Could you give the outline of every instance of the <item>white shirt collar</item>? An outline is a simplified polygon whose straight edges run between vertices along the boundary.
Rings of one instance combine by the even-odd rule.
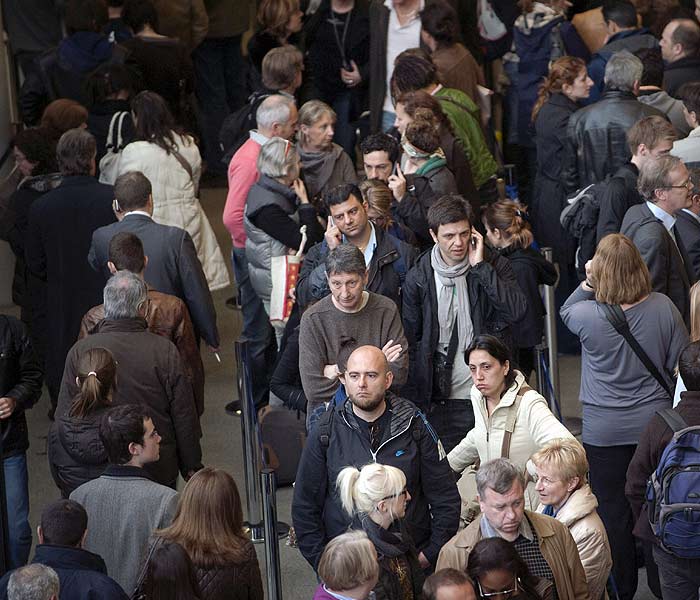
[[[377,245],[375,228],[372,222],[368,220],[371,229],[371,233],[366,247],[364,251],[364,255],[366,266],[369,266],[374,254]],[[343,236],[343,241],[347,241],[347,237]]]
[[[646,201],[646,205],[655,217],[660,220],[669,233],[675,224],[676,220],[674,216],[668,213],[657,205],[651,202]]]
[[[254,141],[260,145],[264,145],[270,139],[258,132],[259,131],[254,129],[249,132],[249,137]]]
[[[384,2],[384,6],[388,8],[390,12],[395,12],[395,10],[393,4],[393,0],[385,0]],[[414,19],[411,20],[411,22],[420,16],[419,15],[418,13],[424,9],[425,5],[425,0],[421,0],[419,6],[418,10],[416,11]]]
[[[128,216],[129,215],[142,215],[152,219],[152,215],[145,211],[138,210],[134,210],[126,213],[125,213],[124,217]]]
[[[700,223],[700,216],[697,215],[688,209],[684,208],[685,209],[682,209],[685,213],[691,216],[699,223]]]

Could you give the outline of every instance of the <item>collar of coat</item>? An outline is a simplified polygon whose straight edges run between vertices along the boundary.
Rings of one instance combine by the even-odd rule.
[[[388,439],[401,433],[408,428],[412,420],[416,414],[416,408],[414,404],[408,400],[399,397],[388,391],[385,398],[387,405],[387,410],[391,413]],[[349,399],[344,402],[341,414],[343,419],[347,426],[356,431],[360,429],[357,418],[352,409],[352,403]]]
[[[483,537],[481,530],[481,520],[483,516],[480,514],[471,524],[457,534],[455,541],[455,546],[459,548],[473,548]],[[556,535],[552,524],[555,519],[525,509],[523,518],[527,518],[535,532],[539,540]]]
[[[112,319],[103,319],[95,328],[93,333],[130,332],[139,332],[147,330],[148,325],[145,319],[141,317],[134,317],[136,318]]]

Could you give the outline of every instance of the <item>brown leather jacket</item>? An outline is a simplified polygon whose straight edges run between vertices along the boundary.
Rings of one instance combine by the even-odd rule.
[[[148,293],[148,305],[145,317],[148,324],[148,330],[173,342],[177,348],[185,365],[186,375],[192,386],[198,415],[202,415],[204,408],[204,369],[199,348],[195,339],[193,326],[185,303],[177,297],[159,292],[149,288]],[[98,305],[89,310],[83,317],[78,338],[81,339],[92,333],[96,325],[105,318],[103,305]]]

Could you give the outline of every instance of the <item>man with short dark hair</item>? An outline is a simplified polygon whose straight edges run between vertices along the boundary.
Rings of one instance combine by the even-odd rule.
[[[79,391],[76,380],[80,355],[88,349],[99,347],[109,350],[119,366],[118,383],[112,393],[112,405],[118,405],[138,401],[148,406],[163,440],[160,450],[160,460],[150,461],[146,468],[156,481],[174,488],[179,472],[186,480],[201,467],[200,426],[191,385],[187,378],[178,350],[170,340],[148,331],[144,317],[148,301],[146,284],[136,275],[127,271],[118,271],[108,282],[104,290],[104,305],[105,317],[91,334],[77,342],[68,353],[57,410],[59,416],[68,416],[73,399]]]
[[[359,346],[368,344],[382,348],[390,363],[393,379],[400,387],[406,380],[408,363],[407,346],[400,315],[395,302],[381,295],[366,291],[368,274],[363,253],[353,244],[341,244],[329,252],[325,260],[325,268],[330,294],[306,310],[302,315],[299,338],[299,366],[303,388],[308,401],[307,414],[307,424],[311,424],[311,417],[314,409],[332,400],[339,386],[339,376],[344,370],[344,361],[352,350]]]
[[[475,424],[470,395],[472,379],[463,355],[474,337],[484,333],[496,335],[510,345],[510,325],[523,317],[526,309],[526,299],[519,287],[509,261],[498,254],[485,250],[483,236],[472,226],[474,219],[470,204],[458,194],[443,197],[432,205],[428,212],[430,232],[435,244],[430,252],[425,252],[407,276],[403,289],[403,319],[409,350],[409,377],[402,393],[427,413],[447,452],[456,446]]]
[[[476,600],[475,590],[473,584],[465,572],[451,568],[446,568],[432,574],[426,578],[423,588],[423,595],[425,600]]]
[[[404,522],[419,553],[418,557],[423,569],[434,565],[440,548],[456,532],[459,521],[459,496],[454,479],[439,441],[433,434],[427,421],[411,402],[388,392],[394,380],[385,352],[375,345],[361,345],[350,354],[342,375],[348,396],[347,400],[324,414],[309,434],[298,469],[292,506],[292,517],[301,552],[309,563],[316,569],[322,551],[329,540],[346,531],[352,520],[343,510],[339,501],[336,483],[338,473],[348,465],[361,466],[373,461],[402,469],[406,477],[406,490],[411,496]]]
[[[189,311],[197,338],[202,337],[211,350],[218,350],[220,343],[213,300],[192,239],[188,232],[178,227],[159,224],[153,220],[153,201],[151,183],[142,172],[134,171],[121,174],[114,183],[114,211],[119,221],[109,226],[99,228],[93,233],[88,258],[91,267],[102,274],[104,282],[113,274],[108,266],[110,241],[119,232],[129,232],[135,234],[141,239],[145,253],[149,258],[144,275],[149,284],[162,293],[176,296],[185,302]],[[89,308],[99,303],[95,301]]]
[[[148,286],[148,301],[144,317],[148,324],[148,330],[173,342],[180,353],[187,377],[193,388],[197,412],[200,417],[204,410],[204,368],[199,348],[188,309],[184,302],[176,296],[162,293]],[[133,273],[143,280],[148,258],[144,253],[143,245],[139,237],[132,233],[124,231],[115,235],[110,242],[108,266],[112,274],[124,270]],[[105,316],[104,305],[101,304],[90,309],[82,319],[79,339],[83,338],[94,331]]]
[[[649,48],[658,47],[658,40],[645,28],[639,28],[636,8],[630,0],[606,0],[603,4],[602,11],[603,19],[608,32],[607,42],[592,57],[588,65],[588,74],[595,84],[591,89],[589,97],[585,103],[589,104],[597,101],[607,85],[604,79],[607,62],[617,52],[624,50],[634,53],[641,48]]]
[[[86,549],[103,557],[109,573],[124,590],[133,590],[152,533],[169,525],[173,518],[177,502],[177,491],[154,481],[144,467],[159,460],[161,438],[148,409],[143,405],[125,404],[111,409],[101,418],[99,434],[110,464],[101,476],[80,486],[69,497],[84,506],[90,521],[84,544]]]
[[[644,543],[653,545],[653,556],[659,571],[659,575],[663,597],[675,600],[697,600],[700,585],[700,559],[683,559],[673,555],[661,548],[650,526],[647,510],[647,483],[653,472],[657,469],[663,453],[673,436],[674,432],[665,420],[658,414],[654,414],[641,437],[627,471],[625,491],[635,518],[634,535]],[[681,401],[673,410],[683,419],[688,427],[700,426],[700,342],[689,343],[679,357],[679,372],[687,391],[681,392]]]
[[[388,183],[393,172],[394,166],[399,157],[399,145],[395,138],[386,133],[381,132],[368,135],[363,139],[360,145],[360,149],[363,156],[363,162],[365,174],[367,179],[376,179]]]
[[[547,579],[555,585],[558,598],[570,600],[589,600],[588,587],[577,547],[567,526],[554,518],[524,509],[525,476],[521,469],[506,458],[498,458],[482,464],[477,472],[476,480],[480,510],[479,516],[442,547],[436,569],[451,567],[465,572],[470,554],[477,542],[484,538],[499,537],[512,543],[531,574]]]
[[[36,313],[45,316],[47,324],[46,337],[45,378],[51,401],[50,418],[55,410],[66,353],[77,338],[82,317],[87,310],[99,302],[104,284],[101,278],[89,268],[86,259],[94,231],[115,221],[111,206],[113,187],[99,183],[94,177],[96,147],[94,137],[83,129],[72,129],[62,135],[57,145],[57,158],[63,178],[59,186],[42,196],[33,203],[29,211],[25,256],[27,267],[37,279],[30,280],[39,287],[31,292],[41,306]]]
[[[693,186],[688,170],[680,159],[667,155],[642,165],[638,180],[638,189],[645,202],[629,208],[625,215],[620,232],[630,238],[639,251],[649,270],[653,290],[667,295],[677,307],[688,328],[690,324],[690,313],[689,290],[695,279],[691,261],[676,226],[676,214],[682,209],[690,206],[690,192]]]
[[[678,98],[680,88],[684,83],[700,81],[700,27],[695,20],[684,18],[678,18],[670,21],[663,30],[660,44],[662,55],[666,65],[665,69],[663,86],[670,96]]]
[[[87,533],[88,515],[84,507],[74,500],[62,499],[49,503],[42,512],[40,524],[37,528],[38,544],[31,564],[47,566],[56,572],[60,581],[61,597],[73,600],[91,600],[95,598],[110,600],[125,600],[129,597],[116,582],[108,576],[107,568],[101,556],[83,548]],[[0,582],[0,596],[12,589],[12,578],[17,571],[6,574]],[[19,598],[29,598],[29,596],[19,596]]]
[[[390,298],[400,306],[400,291],[407,273],[413,265],[417,254],[413,247],[374,225],[368,218],[368,206],[356,184],[347,183],[337,186],[327,191],[323,196],[330,215],[323,242],[312,247],[308,252],[303,262],[296,288],[297,299],[301,306],[306,306],[311,302],[325,297],[330,293],[325,270],[325,260],[329,253],[343,243],[349,243],[362,251],[367,269],[367,290]]]

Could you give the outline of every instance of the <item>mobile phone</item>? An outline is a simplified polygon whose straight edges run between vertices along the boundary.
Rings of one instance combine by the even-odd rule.
[[[470,241],[472,248],[476,248],[477,244],[477,240],[475,236],[472,235],[470,239]]]
[[[398,169],[398,162],[394,162],[393,164],[391,176],[397,175]]]
[[[330,227],[335,227],[335,225],[333,217],[329,215],[328,218],[328,223]]]

